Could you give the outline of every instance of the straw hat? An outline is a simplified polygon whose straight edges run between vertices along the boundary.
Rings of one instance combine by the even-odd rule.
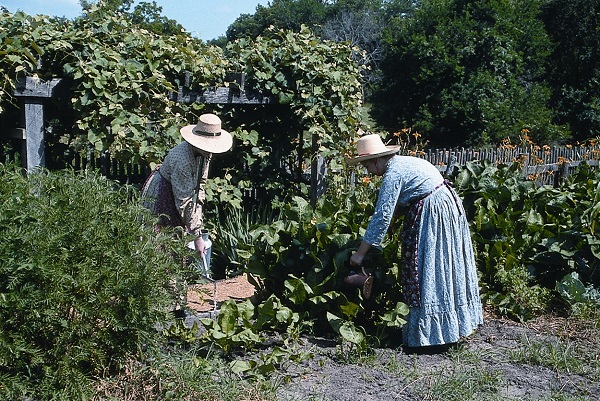
[[[188,143],[197,148],[210,153],[223,153],[227,151],[232,147],[233,139],[230,133],[221,128],[221,119],[214,114],[204,114],[199,117],[197,125],[188,125],[180,129],[181,135]]]
[[[379,134],[369,134],[359,138],[357,142],[357,150],[358,156],[356,157],[344,159],[348,165],[354,165],[362,161],[396,153],[400,150],[400,146],[385,146]]]

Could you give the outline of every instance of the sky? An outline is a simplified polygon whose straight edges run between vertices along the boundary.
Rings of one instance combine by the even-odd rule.
[[[254,14],[257,5],[268,6],[268,0],[156,0],[157,4],[163,8],[162,14],[168,18],[175,20],[194,36],[206,41],[225,35],[228,26],[232,23],[242,14]],[[31,15],[41,14],[61,17],[74,18],[81,14],[81,8],[79,0],[0,0],[0,6],[3,6],[13,13],[19,10]],[[148,3],[153,0],[144,0]]]

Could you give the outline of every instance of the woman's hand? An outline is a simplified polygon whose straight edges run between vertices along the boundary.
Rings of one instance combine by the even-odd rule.
[[[194,240],[194,242],[195,248],[199,256],[202,257],[206,252],[206,244],[201,235]]]
[[[364,257],[370,248],[371,245],[363,241],[360,245],[357,251],[350,257],[350,261],[349,261],[351,266],[355,266],[357,267],[362,266]]]
[[[364,257],[365,256],[357,252],[353,254],[352,254],[349,261],[351,266],[357,267],[362,266]]]

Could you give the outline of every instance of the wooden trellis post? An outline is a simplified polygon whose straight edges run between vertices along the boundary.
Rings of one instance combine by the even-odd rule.
[[[19,129],[12,133],[12,136],[24,140],[22,156],[23,160],[23,167],[27,168],[28,172],[32,172],[37,167],[45,167],[45,161],[44,141],[45,133],[44,106],[44,100],[53,97],[56,86],[60,83],[61,79],[53,79],[49,81],[43,81],[37,78],[29,77],[22,77],[17,80],[14,96],[20,98],[22,107],[21,108],[24,112],[24,129]]]
[[[310,203],[313,208],[316,204],[318,198],[324,194],[326,190],[326,184],[325,180],[326,172],[326,164],[325,160],[322,156],[316,155],[319,147],[317,135],[312,135],[312,154],[311,165],[310,188]]]
[[[258,92],[246,91],[245,74],[241,73],[230,74],[229,79],[229,86],[223,87],[210,88],[200,92],[194,92],[189,90],[190,80],[190,73],[186,72],[183,77],[183,82],[179,85],[177,93],[171,93],[170,98],[173,101],[185,104],[197,103],[214,104],[269,104],[271,99]]]

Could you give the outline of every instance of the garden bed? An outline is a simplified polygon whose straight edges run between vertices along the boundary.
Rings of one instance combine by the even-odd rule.
[[[277,398],[281,400],[317,400],[321,401],[370,400],[386,401],[399,400],[552,400],[560,399],[595,400],[600,392],[600,331],[597,320],[583,321],[548,315],[526,323],[520,323],[486,312],[484,325],[457,346],[444,353],[409,353],[401,347],[374,348],[365,354],[341,346],[336,339],[303,337],[294,346],[293,353],[311,355],[300,362],[285,362],[272,379],[277,385]],[[217,289],[217,306],[227,299],[246,299],[254,293],[254,288],[244,276],[190,287],[188,308],[200,315],[215,310],[213,288]],[[280,341],[274,340],[272,347],[281,346]],[[268,354],[271,350],[267,348],[259,352]],[[252,358],[252,354],[246,354],[243,359]]]
[[[398,400],[597,400],[600,393],[599,329],[584,323],[575,323],[563,318],[545,317],[523,325],[487,314],[485,324],[475,333],[456,348],[442,354],[409,354],[398,348],[374,349],[372,355],[362,358],[340,348],[339,344],[334,341],[306,339],[304,347],[314,355],[299,365],[289,364],[284,374],[286,379],[277,392],[280,400],[326,400],[330,401],[361,400],[393,401]]]

